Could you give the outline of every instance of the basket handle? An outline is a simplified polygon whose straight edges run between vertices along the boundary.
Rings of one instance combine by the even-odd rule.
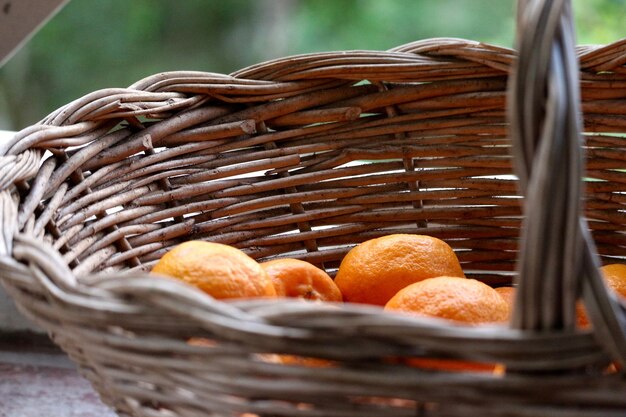
[[[530,331],[575,330],[575,304],[581,293],[599,342],[623,365],[626,361],[626,322],[618,304],[605,287],[599,270],[600,262],[582,210],[583,182],[582,128],[579,89],[579,66],[575,51],[575,39],[571,4],[571,0],[518,0],[517,23],[517,49],[519,54],[509,81],[507,100],[508,115],[513,146],[514,165],[524,199],[524,220],[518,262],[518,288],[512,322],[513,327]]]

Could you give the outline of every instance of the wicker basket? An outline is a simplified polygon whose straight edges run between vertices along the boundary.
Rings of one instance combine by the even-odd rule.
[[[626,188],[626,41],[602,47],[579,47],[581,97],[568,12],[551,7],[527,14],[526,37],[519,42],[520,60],[506,101],[507,77],[516,57],[512,50],[459,39],[430,39],[383,52],[361,51],[300,55],[252,66],[228,76],[196,72],[163,73],[146,78],[127,88],[99,90],[64,106],[36,125],[26,128],[0,149],[0,222],[0,280],[23,312],[44,328],[78,365],[105,401],[122,416],[177,417],[255,414],[262,416],[623,416],[626,412],[626,380],[622,371],[606,373],[608,363],[625,364],[624,313],[603,286],[597,269],[600,262],[618,262],[626,256],[625,218]],[[146,272],[169,248],[188,239],[202,239],[236,245],[258,260],[289,255],[311,261],[333,274],[346,251],[363,240],[395,232],[427,234],[443,238],[454,247],[466,273],[493,286],[513,284],[517,263],[520,271],[517,307],[511,327],[457,328],[441,321],[384,314],[378,308],[347,304],[339,309],[289,300],[219,302],[179,282],[149,276]],[[394,358],[422,356],[504,364],[505,374],[437,372],[399,364]],[[272,363],[264,353],[294,354],[329,359],[334,366],[314,367]],[[574,305],[582,293],[593,323],[592,330],[576,330]],[[578,146],[579,103],[584,111],[585,147]],[[214,340],[208,347],[188,343],[190,337]],[[584,182],[581,178],[581,148],[588,157]],[[505,116],[505,102],[511,111],[511,125]]]

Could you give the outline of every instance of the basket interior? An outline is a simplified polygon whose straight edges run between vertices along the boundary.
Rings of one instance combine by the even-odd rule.
[[[334,273],[346,251],[363,240],[391,233],[429,234],[443,239],[455,249],[466,273],[492,285],[509,284],[515,264],[522,204],[513,170],[505,113],[506,69],[500,61],[510,60],[509,50],[481,45],[472,47],[492,60],[484,64],[458,54],[458,43],[456,50],[429,55],[422,44],[386,53],[314,54],[261,64],[228,76],[206,73],[171,73],[154,75],[126,89],[97,92],[71,103],[49,116],[45,123],[66,125],[92,123],[78,134],[49,139],[36,145],[51,152],[38,177],[46,179],[41,204],[23,223],[23,228],[38,233],[53,244],[79,277],[93,271],[146,270],[172,246],[188,239],[202,239],[234,245],[260,260],[281,256],[303,258]],[[623,115],[626,83],[588,73],[583,77],[582,94],[587,135],[586,214],[604,263],[626,256],[623,212],[626,188]]]

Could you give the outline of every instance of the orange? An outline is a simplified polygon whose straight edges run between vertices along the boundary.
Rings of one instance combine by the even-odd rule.
[[[619,297],[626,297],[626,265],[622,264],[608,264],[600,268],[604,281],[608,288],[614,292]],[[583,303],[579,301],[576,306],[577,318],[577,323],[580,328],[586,328],[590,327],[590,322]]]
[[[163,275],[178,279],[195,286],[217,299],[260,297],[276,297],[276,292],[271,280],[259,263],[237,248],[222,244],[202,241],[188,241],[177,246],[163,256],[152,269],[152,273]]]
[[[270,277],[274,285],[276,292],[279,297],[289,297],[323,301],[338,302],[342,302],[342,296],[341,292],[330,276],[324,271],[308,262],[291,258],[282,258],[261,263],[260,265]]]
[[[471,325],[500,322],[506,321],[509,310],[509,305],[493,288],[477,280],[464,278],[442,276],[428,279],[412,284],[398,292],[385,306],[385,310],[392,311],[399,311],[417,315],[442,318]]]
[[[332,367],[336,366],[336,362],[329,360],[313,357],[295,355],[279,354],[266,354],[257,355],[258,359],[270,363],[274,363],[286,365],[290,365],[312,367]]]
[[[485,372],[497,374],[501,372],[502,367],[499,368],[497,364],[463,361],[459,360],[447,359],[421,358],[411,358],[406,361],[406,364],[414,367],[435,370],[443,370],[449,372]]]
[[[499,287],[494,289],[506,300],[510,307],[510,311],[509,318],[512,313],[515,299],[515,293],[516,289],[512,287]],[[583,303],[580,300],[576,305],[576,323],[579,328],[585,328],[589,327],[589,323]]]
[[[414,315],[442,318],[473,326],[482,324],[503,322],[507,320],[509,312],[509,304],[493,288],[479,281],[472,279],[445,276],[428,279],[412,284],[398,292],[385,306],[386,311],[398,311]],[[497,369],[496,364],[461,361],[452,359],[424,358],[413,358],[406,360],[409,365],[423,368],[450,371],[493,372]]]
[[[510,312],[509,314],[509,318],[512,313],[515,299],[516,288],[512,287],[499,287],[495,289],[500,295],[509,305]],[[583,328],[588,327],[589,323],[582,302],[578,302],[576,305],[576,318],[578,327]]]
[[[508,304],[512,306],[514,302],[515,294],[516,289],[513,287],[498,287],[494,289]]]
[[[588,328],[590,324],[584,305],[582,301],[578,301],[576,304],[576,321],[577,327],[583,329]],[[512,313],[514,304],[515,294],[516,289],[512,287],[499,287],[494,289],[506,300],[510,307],[510,312]]]
[[[590,322],[583,302],[579,300],[576,304],[576,323],[578,328],[582,329],[586,329],[590,327]]]
[[[218,346],[218,342],[214,340],[205,338],[195,337],[193,337],[188,340],[187,341],[188,344],[193,346],[202,347],[212,348]]]
[[[336,366],[336,363],[332,361],[324,359],[312,357],[308,357],[296,355],[279,355],[279,362],[286,365],[294,365],[310,367],[321,367],[323,368]]]
[[[352,248],[346,255],[341,263],[335,278],[335,282],[343,294],[344,301],[379,305],[383,306],[399,291],[409,285],[422,280],[439,276],[446,276],[465,277],[454,251],[448,244],[439,239],[423,235],[399,234],[393,234],[366,241]]]
[[[614,291],[617,296],[626,297],[626,265],[622,264],[608,264],[600,268],[601,272],[606,283],[608,287]]]
[[[507,303],[509,307],[509,311],[507,316],[507,320],[510,319],[513,309],[514,302],[515,298],[515,293],[516,289],[513,287],[499,287],[494,289]]]

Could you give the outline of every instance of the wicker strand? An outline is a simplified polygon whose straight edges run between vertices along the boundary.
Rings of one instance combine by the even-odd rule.
[[[2,236],[0,240],[0,256],[10,257],[12,252],[13,240],[14,235],[17,231],[17,203],[15,197],[7,190],[0,190],[0,223]]]

